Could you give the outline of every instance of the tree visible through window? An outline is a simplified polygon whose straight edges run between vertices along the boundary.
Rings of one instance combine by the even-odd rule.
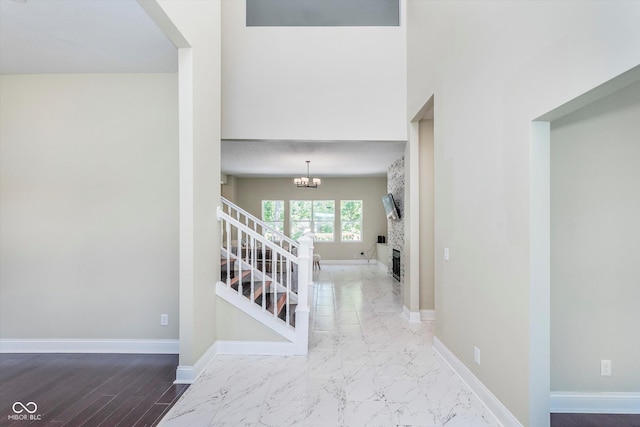
[[[262,200],[262,219],[267,225],[284,234],[284,200]],[[264,236],[271,240],[278,240],[274,233],[267,232]]]
[[[341,200],[340,205],[341,237],[341,241],[362,241],[362,218],[363,204],[362,200]]]
[[[335,202],[332,200],[321,200],[317,201],[301,200],[291,200],[290,205],[291,236],[294,240],[298,240],[305,232],[313,231],[316,241],[334,241],[335,214]]]
[[[335,208],[335,202],[331,199],[326,201],[313,201],[313,228],[316,241],[334,241]]]
[[[295,240],[297,240],[306,232],[311,231],[312,207],[311,201],[296,201],[292,200],[290,203],[290,226],[291,230],[290,237]]]

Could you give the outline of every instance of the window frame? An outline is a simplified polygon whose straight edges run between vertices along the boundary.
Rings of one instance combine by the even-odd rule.
[[[261,201],[261,218],[262,222],[266,224],[270,227],[276,230],[284,235],[286,214],[286,205],[284,200],[266,199]],[[265,202],[273,202],[278,203],[278,202],[282,203],[282,210],[281,214],[282,216],[282,220],[274,221],[267,221],[265,218]],[[281,227],[277,227],[272,224],[281,224]]]
[[[364,201],[361,199],[348,199],[346,200],[340,200],[340,208],[339,212],[340,220],[340,243],[362,243],[364,240]],[[358,221],[350,220],[345,220],[343,216],[343,203],[347,203],[349,202],[358,202],[360,205],[360,218]],[[345,232],[344,225],[349,223],[354,223],[359,224],[360,238],[358,239],[344,239]]]
[[[335,237],[336,233],[335,227],[336,221],[336,205],[335,200],[330,200],[313,200],[312,203],[312,224],[311,222],[312,229],[316,237],[313,241],[319,242],[323,242],[332,243],[336,241]],[[320,214],[317,212],[316,205],[317,203],[330,204],[332,209],[331,220],[324,220],[317,219],[316,214]],[[324,239],[318,240],[317,237],[318,234],[326,234],[324,233],[318,233],[318,226],[322,224],[330,224],[331,230],[331,235],[330,239]],[[322,214],[326,214],[323,211]]]
[[[314,242],[325,243],[336,243],[336,201],[331,199],[314,200],[310,199],[298,199],[294,200],[289,200],[289,221],[290,237],[296,241],[301,236],[295,237],[295,234],[299,231],[299,227],[296,227],[297,224],[308,224],[308,229],[315,234]],[[331,220],[318,220],[316,203],[327,203],[332,205],[333,214]],[[309,213],[309,217],[301,220],[294,218],[293,212],[294,206],[299,203],[310,203]],[[318,239],[318,233],[315,233],[319,224],[330,224],[332,230],[330,239]]]

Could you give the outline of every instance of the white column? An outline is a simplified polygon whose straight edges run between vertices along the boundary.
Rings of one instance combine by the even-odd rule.
[[[299,239],[298,268],[298,305],[296,309],[296,354],[305,355],[308,353],[309,324],[309,302],[310,294],[309,289],[312,285],[312,281],[313,243],[313,234],[308,233]]]

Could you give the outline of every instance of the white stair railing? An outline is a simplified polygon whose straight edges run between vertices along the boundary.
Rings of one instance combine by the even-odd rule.
[[[281,232],[275,229],[263,221],[221,196],[222,208],[223,212],[257,232],[266,238],[275,242],[279,243],[281,247],[290,252],[293,252],[293,248],[299,248],[299,243],[285,235]]]
[[[307,354],[309,321],[309,295],[308,288],[312,282],[313,235],[305,235],[296,242],[283,235],[273,241],[265,236],[282,234],[223,198],[223,207],[218,208],[217,217],[221,224],[221,250],[223,267],[219,295],[237,295],[230,302],[247,313],[292,341],[294,349],[293,354]]]

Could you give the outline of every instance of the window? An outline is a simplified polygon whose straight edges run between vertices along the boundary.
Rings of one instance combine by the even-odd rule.
[[[290,201],[290,224],[291,230],[290,237],[295,240],[297,240],[306,232],[311,230],[311,221],[312,217],[311,206],[312,206],[311,201]]]
[[[360,200],[342,200],[340,204],[341,240],[342,241],[362,241],[362,218],[363,202]]]
[[[335,202],[331,200],[310,201],[306,200],[292,200],[290,204],[291,236],[294,240],[299,239],[305,232],[313,230],[316,241],[334,241],[335,207]]]
[[[284,200],[262,200],[262,220],[268,225],[281,233],[284,233]],[[279,240],[272,233],[268,232],[264,236],[271,240]]]
[[[352,0],[326,1],[308,0],[285,1],[279,0],[246,0],[246,27],[297,26],[307,27],[326,26],[400,26],[400,5],[399,0],[378,0],[374,1]]]
[[[316,241],[334,241],[335,206],[335,202],[332,200],[328,201],[313,201],[313,228]]]

